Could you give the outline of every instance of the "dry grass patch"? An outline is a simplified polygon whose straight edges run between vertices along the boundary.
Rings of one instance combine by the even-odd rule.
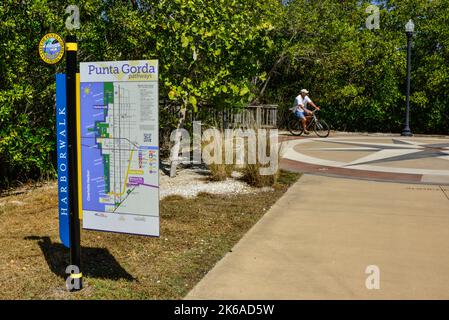
[[[209,165],[208,166],[208,170],[209,168],[211,174],[210,179],[210,180],[215,181],[224,181],[231,176],[234,170],[235,165],[225,164],[211,164]]]
[[[69,261],[68,250],[61,245],[58,237],[57,194],[55,184],[19,195],[0,198],[0,295],[1,299],[181,299],[233,246],[246,232],[276,201],[299,176],[295,174],[282,173],[278,182],[278,187],[271,191],[244,195],[218,196],[204,193],[193,199],[187,199],[177,196],[170,196],[161,201],[161,238],[155,238],[86,231],[82,231],[82,245],[83,273],[85,277],[85,289],[76,293],[67,293],[64,284],[65,278],[64,271]]]

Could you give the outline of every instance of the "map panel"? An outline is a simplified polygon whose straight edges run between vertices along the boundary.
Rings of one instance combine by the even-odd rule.
[[[157,69],[157,61],[126,61],[118,62],[81,63],[81,142],[83,227],[89,229],[159,236],[159,185],[158,96]],[[115,78],[111,76],[111,72],[116,71]],[[132,74],[126,74],[126,71],[136,71]]]

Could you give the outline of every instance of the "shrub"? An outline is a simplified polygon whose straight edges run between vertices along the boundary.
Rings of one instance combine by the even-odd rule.
[[[230,164],[226,164],[225,161],[225,141],[223,132],[221,130],[220,134],[221,138],[221,144],[222,152],[221,163],[212,163],[208,165],[207,166],[210,171],[210,179],[213,181],[223,181],[227,179],[227,178],[231,176],[235,168],[235,164],[234,163]],[[203,141],[202,147],[203,151],[206,144],[205,145]],[[215,156],[215,154],[212,155]]]
[[[210,164],[208,167],[210,171],[211,175],[211,180],[216,181],[223,181],[230,177],[232,173],[234,170],[234,165],[232,164]]]
[[[242,179],[249,184],[256,187],[270,187],[274,186],[277,182],[280,174],[279,164],[281,157],[281,149],[278,144],[275,149],[277,153],[276,158],[277,163],[275,169],[273,173],[267,175],[262,173],[263,168],[267,168],[271,165],[264,165],[260,163],[260,160],[257,156],[256,163],[252,164],[247,163],[242,169],[243,177]],[[259,146],[259,133],[257,128],[254,130],[256,134],[256,145]],[[267,139],[267,150],[271,150],[271,140]],[[245,154],[248,155],[248,145],[246,142],[245,147]]]

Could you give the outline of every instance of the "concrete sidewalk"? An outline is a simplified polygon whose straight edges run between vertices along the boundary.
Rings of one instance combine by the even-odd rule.
[[[214,268],[204,278],[188,295],[186,299],[410,299],[449,299],[449,187],[414,185],[354,180],[308,175],[304,175]],[[365,272],[368,265],[377,265],[380,269],[380,290],[368,290],[365,284],[368,276]]]

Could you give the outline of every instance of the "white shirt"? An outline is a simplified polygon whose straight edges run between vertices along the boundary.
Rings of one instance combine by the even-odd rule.
[[[307,95],[304,99],[302,96],[303,95],[298,95],[295,99],[294,105],[292,109],[292,111],[301,110],[301,109],[299,105],[303,105],[306,110],[307,108],[307,104],[312,102],[312,101]]]

